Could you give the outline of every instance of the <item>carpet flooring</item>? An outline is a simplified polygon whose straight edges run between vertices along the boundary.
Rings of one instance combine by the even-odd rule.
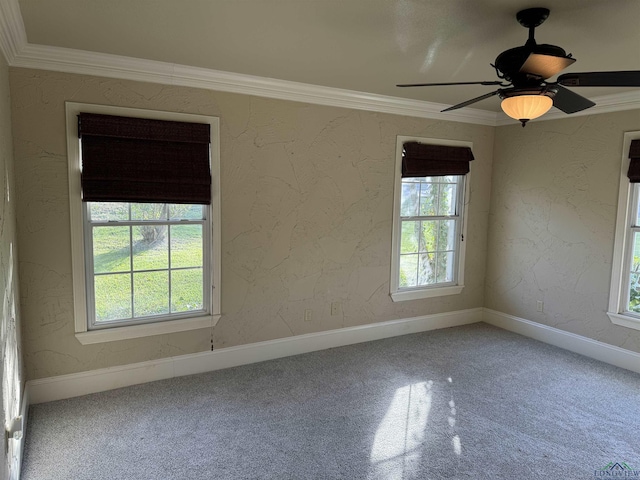
[[[31,407],[23,468],[23,479],[110,479],[363,479],[371,480],[448,479],[580,479],[640,476],[640,376],[482,323],[337,348],[214,372],[145,384]]]

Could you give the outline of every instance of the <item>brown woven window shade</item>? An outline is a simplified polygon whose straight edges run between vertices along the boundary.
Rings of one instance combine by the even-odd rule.
[[[155,120],[85,113],[78,115],[78,134],[81,139],[82,163],[82,185],[83,201],[103,201],[165,203],[211,204],[211,178],[209,152],[210,126],[205,124]]]
[[[640,183],[640,140],[632,140],[629,153],[630,162],[628,171],[627,175],[631,183]]]
[[[469,173],[469,162],[475,159],[469,147],[459,147],[423,144],[416,142],[408,142],[403,144],[402,177],[422,177],[429,176],[462,175]]]

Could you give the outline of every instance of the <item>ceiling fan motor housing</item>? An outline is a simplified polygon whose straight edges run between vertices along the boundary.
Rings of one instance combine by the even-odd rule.
[[[553,57],[557,59],[563,59],[568,63],[573,63],[574,59],[571,59],[571,55],[567,55],[565,50],[558,46],[547,44],[531,44],[528,42],[525,46],[516,47],[505,51],[498,55],[495,62],[495,66],[503,75],[505,79],[512,82],[514,86],[523,87],[539,84],[545,77],[537,72],[528,71],[525,65],[533,53],[539,57]]]
[[[563,48],[554,45],[544,44],[538,45],[535,40],[535,28],[540,25],[548,18],[550,11],[546,8],[529,8],[518,12],[516,18],[521,25],[529,29],[528,39],[524,46],[512,48],[501,53],[496,59],[495,66],[507,80],[512,82],[515,87],[524,88],[538,85],[547,78],[557,73],[575,61]]]

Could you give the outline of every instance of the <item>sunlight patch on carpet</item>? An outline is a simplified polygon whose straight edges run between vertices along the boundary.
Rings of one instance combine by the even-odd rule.
[[[396,391],[388,409],[376,432],[370,458],[372,464],[384,469],[393,478],[400,478],[413,470],[412,465],[417,466],[422,452],[421,447],[424,441],[427,423],[432,401],[432,381],[428,381],[405,386]]]

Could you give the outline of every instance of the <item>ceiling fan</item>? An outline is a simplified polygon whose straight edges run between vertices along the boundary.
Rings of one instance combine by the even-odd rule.
[[[573,64],[577,60],[560,47],[546,44],[537,44],[534,37],[535,28],[540,25],[548,18],[550,10],[546,8],[530,8],[518,12],[516,18],[521,25],[529,29],[528,39],[524,46],[512,48],[500,53],[491,66],[495,68],[499,81],[406,84],[396,85],[401,87],[441,86],[456,85],[498,85],[502,88],[447,108],[443,112],[458,109],[496,95],[502,99],[501,107],[507,115],[521,122],[523,128],[528,120],[541,116],[553,106],[568,114],[581,111],[596,105],[592,101],[564,87],[640,87],[640,71],[617,71],[570,73],[559,75],[554,83],[546,80]]]

